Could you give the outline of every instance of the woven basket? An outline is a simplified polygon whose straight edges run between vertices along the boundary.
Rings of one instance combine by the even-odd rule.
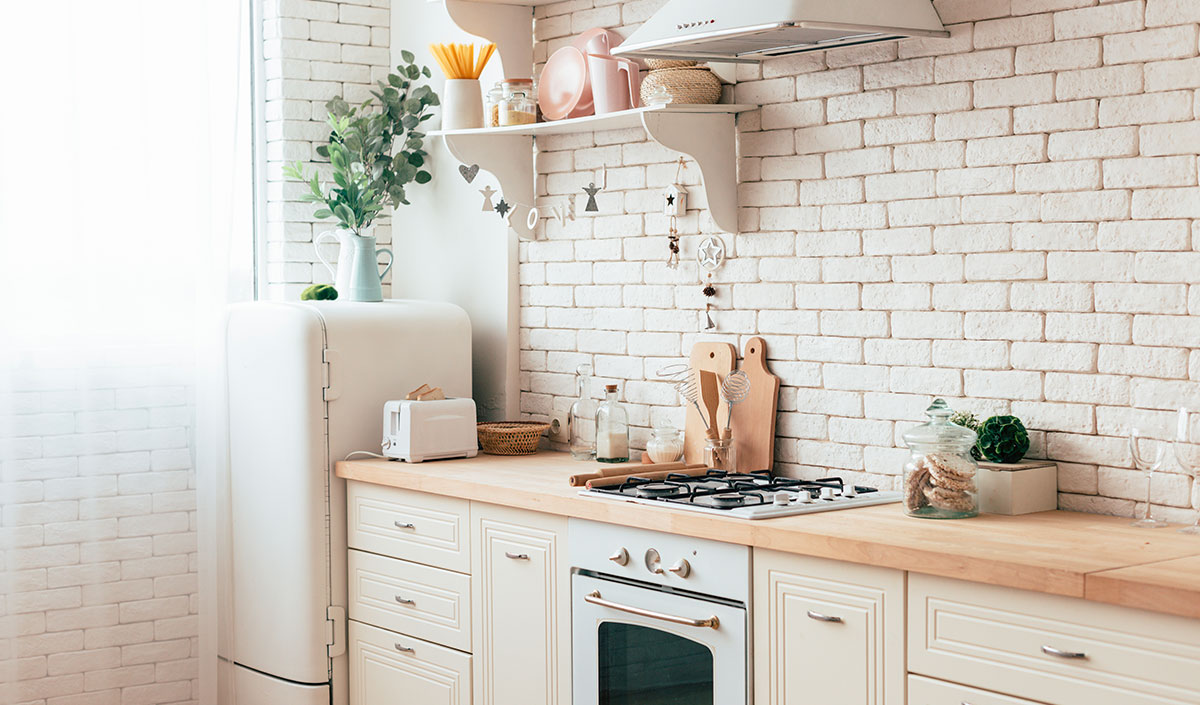
[[[483,453],[495,455],[529,455],[537,452],[540,438],[550,428],[550,424],[537,422],[486,422],[477,424],[477,434]]]
[[[648,58],[644,60],[649,70],[654,70],[676,68],[686,68],[698,66],[698,61],[683,60],[653,59]]]
[[[696,104],[700,105],[715,104],[720,101],[722,91],[720,79],[707,68],[671,68],[651,70],[643,80],[641,86],[642,104],[650,104],[648,97],[661,88],[671,95],[673,104]]]

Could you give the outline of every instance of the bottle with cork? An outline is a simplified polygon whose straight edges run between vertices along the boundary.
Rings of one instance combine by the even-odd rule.
[[[617,401],[617,384],[605,385],[605,399],[600,404],[596,413],[596,461],[608,463],[623,463],[629,461],[629,438],[628,415],[623,405]]]

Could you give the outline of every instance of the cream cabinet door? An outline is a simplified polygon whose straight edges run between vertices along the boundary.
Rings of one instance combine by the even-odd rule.
[[[472,503],[472,567],[473,591],[472,606],[475,695],[474,705],[570,705],[570,567],[566,561],[567,519],[494,505]]]
[[[755,701],[756,705],[904,705],[906,672],[904,652],[905,577],[902,571],[858,565],[758,549],[754,551],[753,621],[754,625]]]
[[[416,705],[471,705],[471,655],[350,620],[349,627],[350,676],[350,705],[393,705],[400,702]]]

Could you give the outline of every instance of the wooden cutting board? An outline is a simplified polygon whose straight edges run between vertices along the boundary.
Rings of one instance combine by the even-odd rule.
[[[780,379],[768,370],[766,359],[766,341],[760,337],[752,337],[746,344],[741,368],[746,374],[750,382],[750,390],[745,400],[735,405],[733,411],[732,432],[737,455],[737,463],[740,471],[747,472],[772,469],[774,462],[775,429]]]
[[[693,345],[689,359],[689,363],[694,373],[704,370],[716,373],[719,382],[735,368],[737,357],[736,349],[731,343],[701,342]],[[693,405],[685,401],[688,410],[685,431],[685,441],[684,460],[689,463],[697,463],[704,462],[703,453],[706,438],[705,425],[700,414]],[[717,417],[719,424],[723,426],[726,412],[724,402],[720,402]]]

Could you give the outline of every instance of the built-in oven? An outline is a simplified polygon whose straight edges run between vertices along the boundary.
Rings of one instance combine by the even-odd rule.
[[[569,544],[572,561],[572,613],[573,705],[749,705],[749,551],[744,547],[573,519]]]

